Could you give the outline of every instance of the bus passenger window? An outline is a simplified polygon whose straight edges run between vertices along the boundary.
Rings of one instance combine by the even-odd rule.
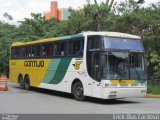
[[[103,47],[102,44],[102,38],[99,36],[92,36],[94,37],[89,37],[88,40],[88,47],[87,48],[88,50],[93,49],[99,49]]]
[[[73,45],[73,54],[75,55],[79,55],[80,51],[80,41],[75,41]]]
[[[57,42],[54,46],[55,54],[57,56],[66,56],[67,54],[67,43],[65,42],[60,42],[58,44]]]
[[[19,56],[19,48],[17,47],[15,48],[14,49],[14,58],[18,58]]]
[[[60,46],[60,52],[61,56],[63,56],[67,55],[67,51],[66,53],[67,49],[67,43],[66,42],[62,42]]]
[[[53,55],[53,44],[48,44],[47,47],[47,56],[52,57]]]
[[[36,46],[33,46],[32,48],[32,52],[31,57],[35,57],[36,55],[35,56],[36,52]]]
[[[57,43],[55,44],[54,45],[54,54],[55,56],[59,55],[59,44]]]
[[[22,56],[24,59],[25,55],[26,50],[24,46],[22,49]]]
[[[41,46],[42,52],[42,56],[46,56],[46,44],[45,44]]]
[[[38,45],[36,45],[32,47],[32,57],[40,57],[40,46]]]
[[[40,45],[37,45],[36,50],[36,56],[39,57],[40,57]]]
[[[26,49],[26,54],[27,56],[25,57],[31,57],[32,56],[31,53],[32,55],[32,50],[31,46],[27,46]]]
[[[42,56],[47,57],[52,57],[53,55],[53,44],[51,43],[49,44],[45,44],[41,46],[42,52]]]
[[[78,40],[70,41],[69,44],[69,55],[74,56],[82,56],[83,55],[84,45],[84,40],[82,39],[83,40]]]
[[[15,48],[11,48],[12,53],[11,51],[11,57],[14,58],[18,58],[18,48],[14,47]]]

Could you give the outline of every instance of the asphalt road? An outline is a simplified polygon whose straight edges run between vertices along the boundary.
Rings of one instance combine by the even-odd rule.
[[[9,91],[0,91],[0,113],[15,113],[24,114],[22,113],[29,114],[29,113],[36,114],[42,114],[40,113],[49,114],[99,114],[120,113],[138,113],[136,114],[143,113],[160,113],[160,99],[148,98],[133,98],[117,100],[112,102],[112,101],[103,100],[99,99],[89,98],[85,101],[81,102],[74,100],[70,94],[69,94],[58,92],[47,90],[38,89],[34,88],[30,91],[20,89],[16,84],[10,83],[9,84]]]

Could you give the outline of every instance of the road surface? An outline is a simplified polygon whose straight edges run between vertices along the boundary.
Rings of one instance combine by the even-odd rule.
[[[128,113],[138,113],[136,114],[145,113],[160,113],[160,99],[148,98],[132,98],[117,100],[113,102],[110,101],[91,98],[89,98],[85,101],[82,102],[74,100],[70,94],[41,89],[38,89],[34,88],[30,91],[20,89],[17,85],[9,82],[9,91],[0,91],[0,113],[8,113],[12,114],[16,113],[23,114],[21,113],[28,114],[30,113],[35,114],[86,114],[98,114],[121,113],[119,114]]]

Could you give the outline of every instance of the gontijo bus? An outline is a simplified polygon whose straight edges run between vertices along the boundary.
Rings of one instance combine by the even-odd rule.
[[[65,92],[72,93],[76,100],[84,100],[85,96],[87,96],[105,99],[114,99],[130,97],[142,97],[146,95],[146,74],[145,65],[144,48],[140,37],[138,36],[123,33],[111,32],[83,32],[79,34],[61,37],[56,38],[46,39],[29,42],[21,42],[13,43],[11,47],[10,66],[10,80],[16,83],[18,83],[21,88],[29,89],[31,86]]]

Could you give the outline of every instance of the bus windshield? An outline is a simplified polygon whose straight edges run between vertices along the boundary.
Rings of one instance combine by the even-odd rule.
[[[144,57],[142,53],[135,53],[119,52],[108,52],[108,53],[105,58],[107,64],[103,66],[102,67],[102,79],[140,79],[146,79],[146,74],[144,64]]]
[[[142,47],[142,43],[140,39],[136,39],[126,38],[122,38],[108,37],[104,37],[104,48],[117,49],[126,49],[136,51],[134,50],[139,51],[144,51],[144,48]]]
[[[144,50],[143,45],[140,39],[124,38],[113,37],[99,36],[89,38],[88,47],[87,58],[87,62],[88,72],[93,79],[98,80],[106,79],[110,80],[115,79],[146,79],[146,74],[144,58]]]

